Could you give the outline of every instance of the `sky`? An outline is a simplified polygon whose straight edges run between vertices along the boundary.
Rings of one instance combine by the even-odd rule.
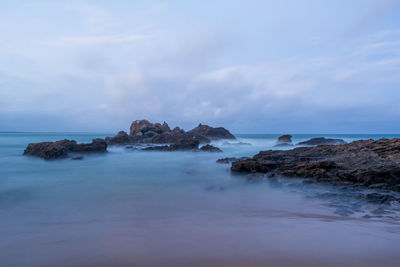
[[[128,129],[133,120],[167,121],[172,127],[178,125],[188,130],[201,122],[215,126],[223,126],[235,133],[400,133],[400,0],[325,0],[237,1],[233,0],[197,1],[130,1],[126,0],[102,1],[46,1],[0,0],[0,131],[59,131],[82,132],[115,132]]]

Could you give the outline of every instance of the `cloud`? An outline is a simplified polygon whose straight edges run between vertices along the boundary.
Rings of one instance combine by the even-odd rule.
[[[139,34],[134,34],[132,35],[109,36],[82,36],[64,37],[60,39],[53,41],[47,42],[47,44],[59,46],[67,46],[88,45],[95,45],[114,44],[132,43],[143,40],[150,37],[145,35]]]

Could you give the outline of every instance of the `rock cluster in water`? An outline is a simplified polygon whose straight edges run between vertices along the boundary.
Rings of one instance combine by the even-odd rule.
[[[70,153],[107,152],[107,145],[123,145],[146,144],[166,144],[162,146],[152,146],[142,149],[145,150],[168,151],[186,150],[216,152],[222,152],[219,148],[209,145],[199,148],[199,144],[209,143],[213,140],[222,139],[236,139],[229,131],[222,127],[216,128],[200,124],[195,128],[187,132],[177,127],[171,130],[169,126],[165,121],[163,124],[157,123],[152,123],[146,120],[136,120],[131,124],[129,134],[124,131],[118,132],[116,136],[103,139],[94,139],[92,143],[88,144],[78,144],[73,140],[62,140],[54,142],[45,142],[29,144],[25,150],[23,155],[30,155],[40,157],[48,160],[68,157]],[[82,159],[82,156],[73,157],[74,160]]]
[[[160,146],[156,146],[145,148],[145,150],[172,151],[175,150],[187,150],[198,149],[199,144],[209,143],[213,140],[222,139],[236,139],[229,131],[222,127],[218,127],[216,128],[200,124],[195,128],[186,132],[182,129],[178,127],[171,129],[165,121],[163,124],[157,123],[152,123],[147,120],[136,120],[131,125],[129,134],[121,130],[115,137],[106,137],[106,142],[111,145],[125,145],[142,143],[149,144],[169,144],[171,145]]]
[[[40,157],[49,160],[61,158],[67,158],[69,155],[69,153],[102,153],[107,151],[107,143],[103,139],[97,138],[99,139],[93,139],[92,143],[84,144],[79,144],[73,140],[63,140],[52,142],[48,142],[32,143],[28,145],[24,152],[24,155],[28,155]],[[73,159],[81,159],[81,157],[76,157]]]
[[[296,177],[313,178],[319,181],[325,181],[337,184],[355,183],[375,188],[382,188],[400,191],[400,139],[387,139],[383,138],[378,140],[359,140],[348,144],[338,145],[323,145],[311,147],[301,147],[285,151],[272,150],[262,151],[250,159],[238,160],[232,162],[231,170],[235,172],[268,173],[271,175],[279,174],[289,177]]]

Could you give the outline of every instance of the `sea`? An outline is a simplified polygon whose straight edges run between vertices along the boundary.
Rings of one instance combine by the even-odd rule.
[[[24,148],[30,143],[68,139],[84,142],[114,134],[108,133],[0,133],[0,266],[263,266],[400,266],[400,203],[395,201],[373,202],[367,196],[373,194],[387,195],[400,199],[398,193],[350,186],[334,186],[329,184],[313,183],[306,179],[279,177],[255,179],[244,174],[231,174],[229,164],[215,163],[218,158],[252,156],[262,150],[291,148],[274,146],[279,134],[237,134],[237,140],[223,140],[212,143],[222,149],[223,153],[146,151],[118,146],[110,146],[107,153],[87,155],[81,160],[65,159],[50,161],[23,155]],[[321,136],[343,139],[348,142],[360,139],[394,138],[400,135],[326,135],[292,135],[294,143]]]

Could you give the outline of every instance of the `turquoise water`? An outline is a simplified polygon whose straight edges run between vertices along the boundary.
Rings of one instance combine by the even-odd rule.
[[[214,163],[217,158],[236,156],[250,156],[262,150],[271,149],[279,135],[239,135],[237,141],[219,141],[215,143],[224,153],[162,152],[131,150],[120,147],[110,147],[108,153],[100,155],[89,155],[79,162],[67,159],[50,162],[22,155],[27,143],[63,139],[73,139],[79,142],[87,142],[94,138],[107,136],[107,134],[15,133],[0,133],[0,266],[101,266],[114,265],[161,266],[192,265],[239,266],[243,263],[254,265],[270,262],[289,265],[292,260],[308,265],[330,264],[397,265],[400,261],[398,250],[400,246],[400,206],[396,203],[381,205],[361,200],[356,196],[365,189],[350,189],[321,184],[307,184],[299,179],[278,178],[255,181],[240,175],[231,175],[228,165]],[[380,138],[384,135],[322,135],[328,137],[342,138],[348,141],[359,139]],[[297,142],[321,135],[294,135],[293,140]],[[388,138],[400,136],[387,134]]]

